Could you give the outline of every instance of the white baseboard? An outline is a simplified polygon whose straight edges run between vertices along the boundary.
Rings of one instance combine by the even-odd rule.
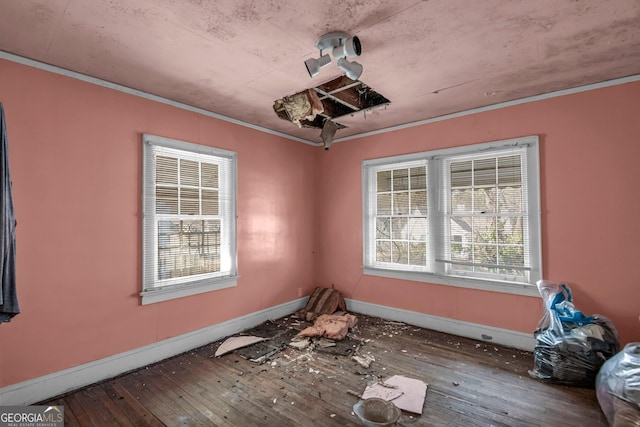
[[[535,341],[532,330],[531,334],[453,319],[406,310],[349,299],[345,299],[349,311],[401,322],[437,331],[497,344],[528,351],[534,351]]]
[[[0,405],[4,406],[19,405],[29,405],[121,374],[176,355],[207,344],[250,328],[268,320],[280,318],[293,313],[306,305],[308,297],[304,297],[254,313],[229,320],[224,322],[168,339],[61,371],[8,386],[0,389]]]
[[[280,318],[288,315],[305,306],[309,297],[304,297],[273,307],[233,319],[205,328],[102,359],[8,386],[0,389],[0,406],[29,405],[121,374],[176,355],[207,344],[250,328],[267,320]],[[534,334],[530,334],[400,309],[350,299],[346,299],[348,311],[384,318],[434,330],[529,351],[533,351],[535,344]]]

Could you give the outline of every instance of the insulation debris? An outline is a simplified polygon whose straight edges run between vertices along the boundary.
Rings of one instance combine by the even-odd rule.
[[[353,117],[354,113],[362,112],[365,118],[367,112],[375,108],[385,107],[390,104],[390,100],[380,94],[364,83],[358,80],[352,80],[344,75],[328,82],[292,95],[275,100],[273,106],[274,111],[279,118],[292,122],[299,127],[308,128],[324,129],[327,121],[331,121],[331,126],[336,128],[326,130],[322,141],[327,141],[326,132],[330,130],[331,140],[336,130],[346,128],[342,124],[335,122],[336,118],[349,116]]]
[[[299,336],[314,337],[325,337],[336,340],[342,340],[347,334],[349,329],[356,325],[358,320],[356,316],[351,314],[337,315],[326,315],[326,314],[318,317],[314,323],[314,325],[303,330],[298,334]]]
[[[304,91],[276,100],[273,107],[276,112],[284,110],[286,113],[290,121],[297,125],[298,127],[302,127],[301,122],[302,120],[313,121],[318,113],[322,113],[324,110],[323,104],[320,100],[316,91],[311,89],[306,89]]]

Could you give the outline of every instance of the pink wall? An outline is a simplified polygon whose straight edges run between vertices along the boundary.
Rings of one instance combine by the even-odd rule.
[[[362,276],[361,163],[363,159],[536,134],[541,137],[544,276],[571,284],[578,308],[588,313],[596,312],[612,317],[624,341],[640,341],[637,322],[639,294],[635,270],[640,232],[636,220],[640,205],[636,184],[639,180],[640,134],[640,82],[542,101],[336,144],[329,152],[258,131],[0,59],[0,99],[6,111],[17,220],[18,290],[23,313],[0,327],[0,388],[112,355],[283,303],[309,293],[316,284],[338,287],[348,298],[530,333],[541,315],[540,299],[374,277]],[[235,150],[239,158],[238,249],[240,278],[237,287],[140,307],[141,247],[140,241],[141,139],[142,132]]]
[[[8,128],[10,161],[17,221],[17,273],[19,298],[22,311],[11,323],[0,325],[0,388],[132,349],[296,299],[299,287],[308,295],[315,285],[316,199],[314,192],[316,181],[317,148],[219,120],[0,59],[0,100],[4,105]],[[238,153],[238,267],[241,276],[236,287],[146,306],[140,306],[141,260],[141,136],[143,132],[233,150]]]
[[[637,164],[640,157],[640,83],[636,82],[462,117],[335,144],[330,151],[320,156],[321,187],[319,197],[320,218],[318,279],[321,286],[335,285],[346,297],[378,304],[529,333],[534,330],[542,314],[541,299],[362,275],[362,226],[361,161],[367,159],[531,135],[540,135],[543,260],[545,278],[570,284],[576,307],[588,314],[598,313],[609,317],[614,321],[623,342],[640,341],[640,287],[639,256],[640,169]]]

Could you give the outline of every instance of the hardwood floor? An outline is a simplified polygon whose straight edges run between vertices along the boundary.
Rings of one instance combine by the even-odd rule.
[[[235,353],[214,357],[219,341],[155,364],[39,404],[64,405],[66,426],[104,426],[108,425],[141,426],[217,425],[224,426],[362,426],[351,410],[358,398],[348,392],[362,393],[368,383],[398,375],[421,379],[429,385],[422,415],[402,412],[397,425],[411,426],[607,426],[606,421],[599,407],[594,390],[546,384],[529,377],[528,372],[533,366],[533,357],[530,353],[358,314],[359,323],[348,336],[362,342],[357,354],[369,354],[376,359],[367,370],[348,357],[311,349],[300,350],[289,347],[275,354],[265,364],[257,364]],[[289,317],[262,325],[251,332],[256,335],[295,328],[300,330],[304,325]]]

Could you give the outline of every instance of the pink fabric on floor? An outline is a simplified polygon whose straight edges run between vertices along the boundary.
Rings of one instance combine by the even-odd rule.
[[[349,329],[356,325],[358,320],[355,315],[347,314],[342,315],[322,315],[317,318],[313,326],[306,328],[298,334],[299,336],[316,337],[321,337],[323,336],[331,339],[340,340],[344,338],[347,334]]]

